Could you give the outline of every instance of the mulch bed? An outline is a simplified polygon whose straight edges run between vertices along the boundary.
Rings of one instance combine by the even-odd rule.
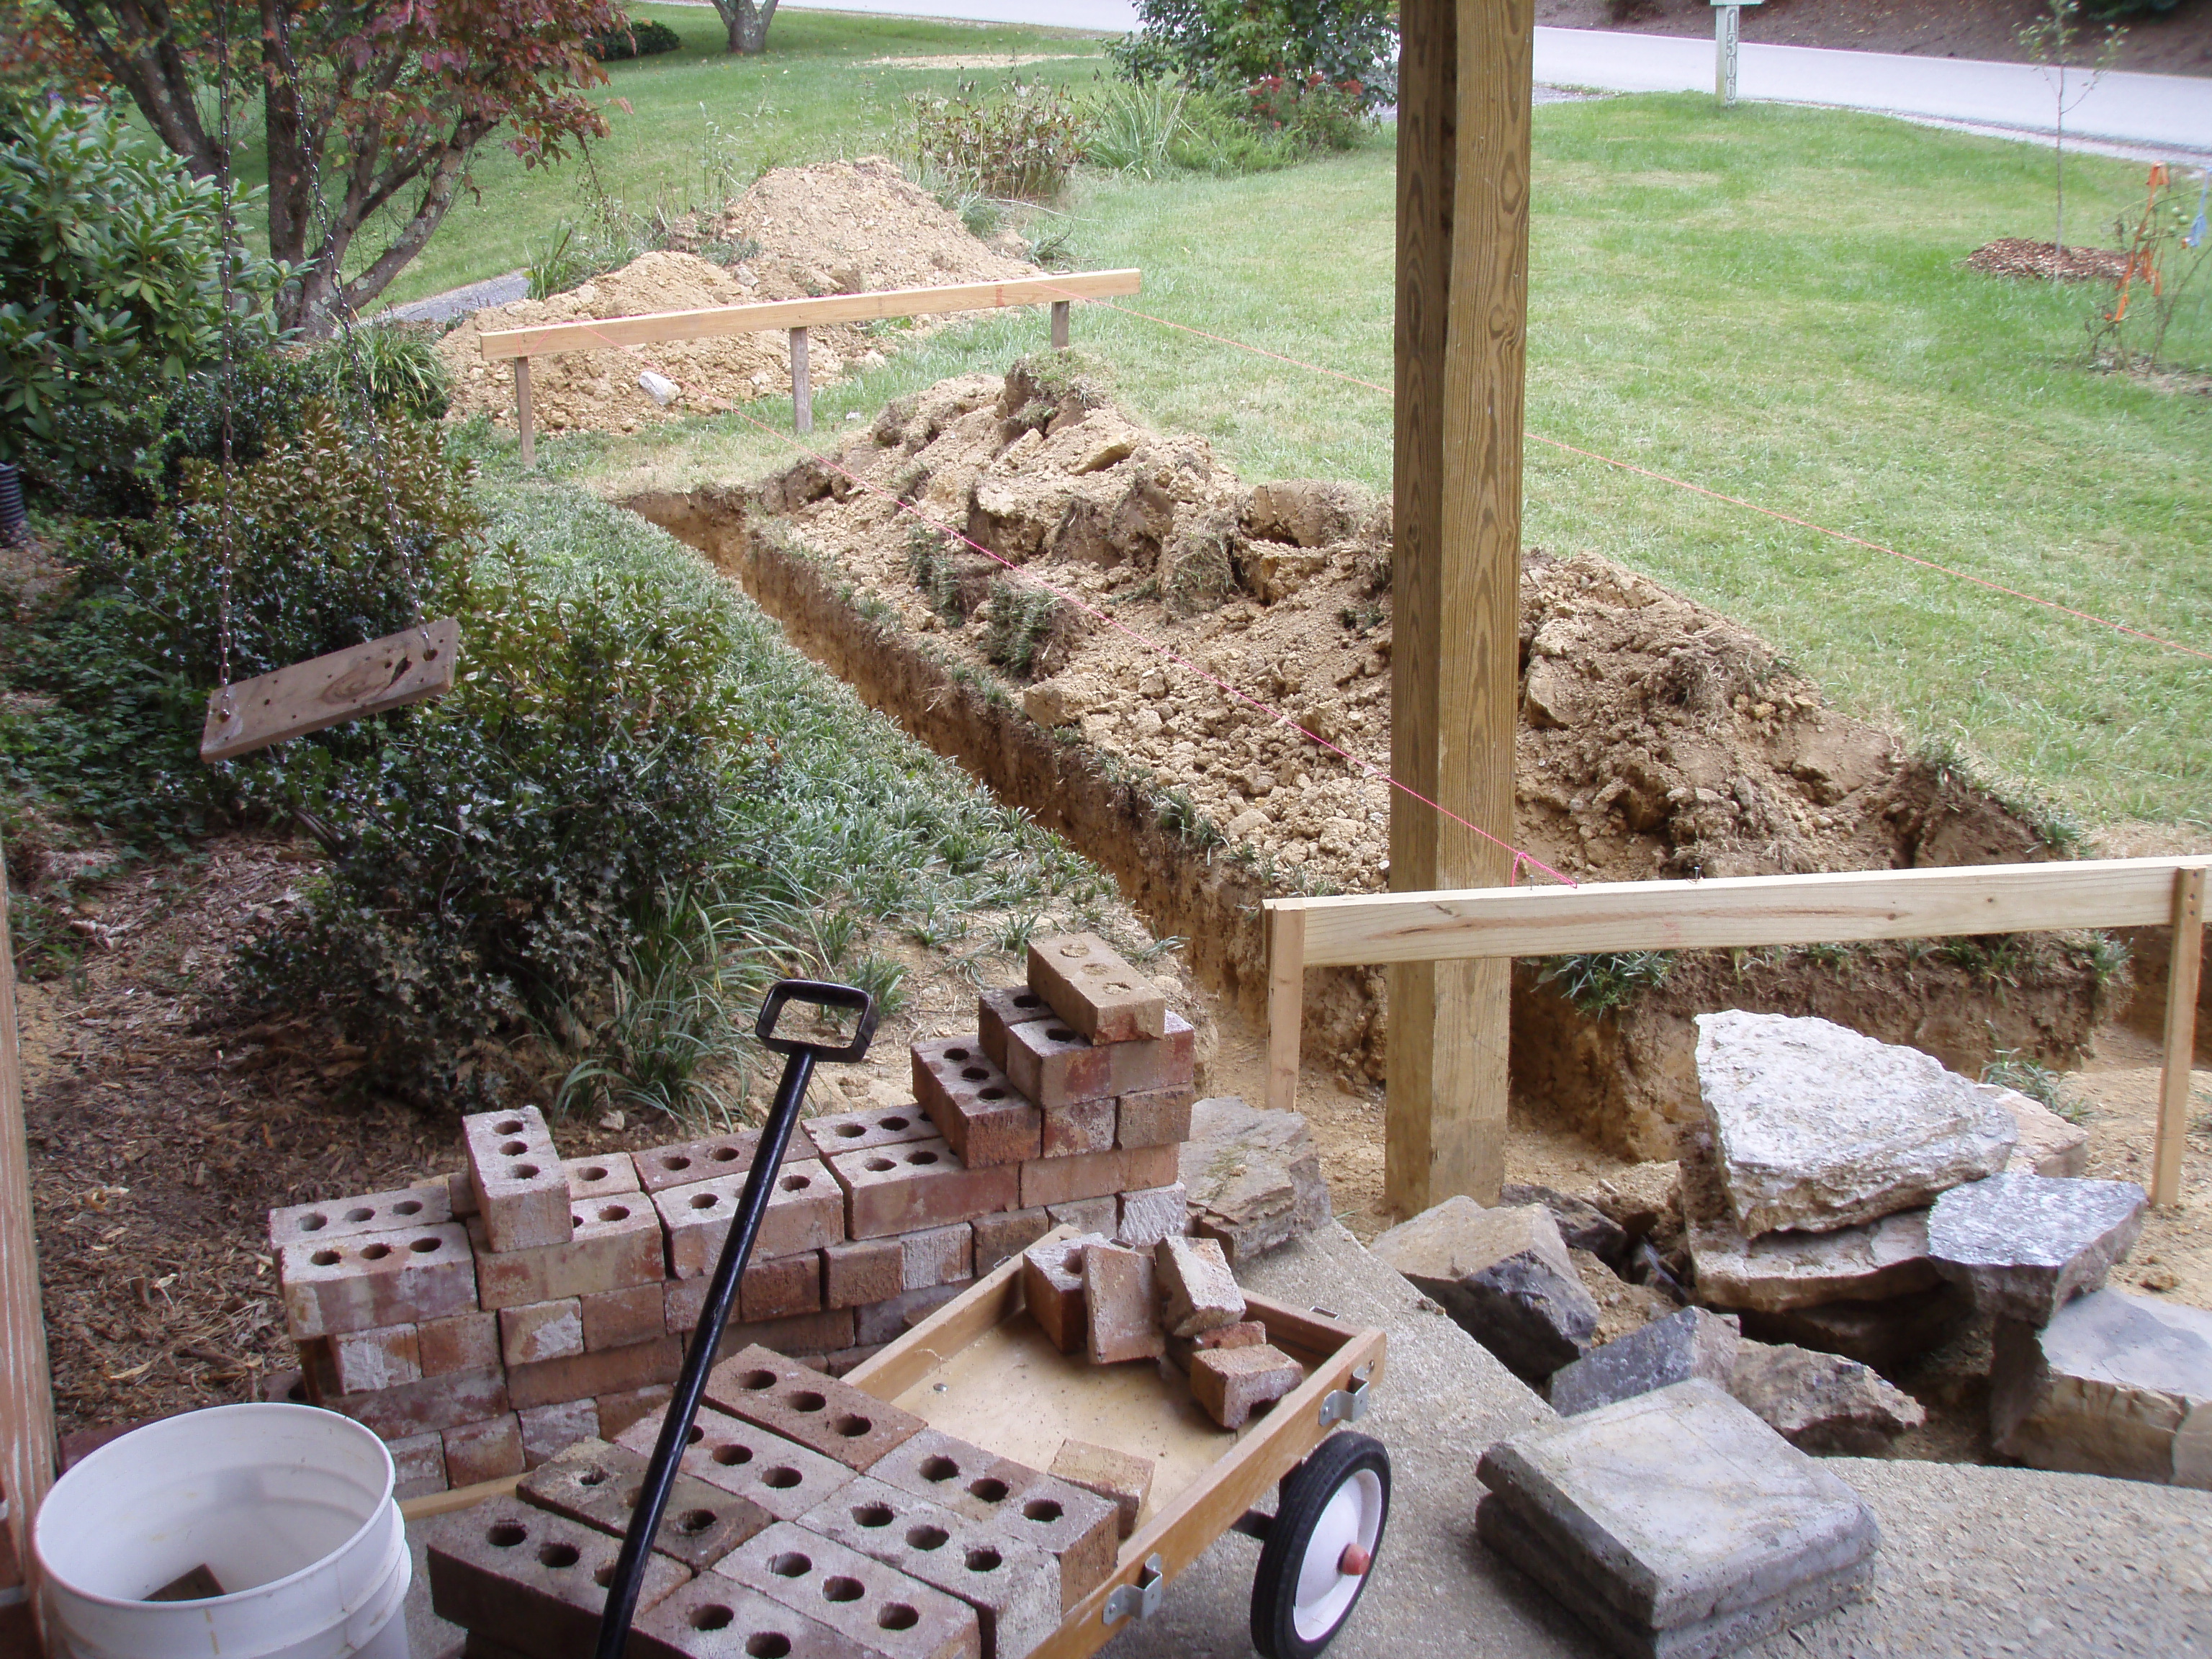
[[[2063,249],[2063,259],[2057,258],[2054,244],[2017,238],[2002,238],[1975,251],[1966,261],[1969,268],[1990,275],[2051,280],[2054,275],[2064,281],[2099,281],[2118,284],[2125,273],[2128,256],[2121,251],[2069,246]]]

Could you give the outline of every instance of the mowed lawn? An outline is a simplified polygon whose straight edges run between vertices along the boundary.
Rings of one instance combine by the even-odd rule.
[[[2050,234],[2050,151],[1859,115],[1661,95],[1548,105],[1535,112],[1526,539],[1556,551],[1592,550],[1642,569],[1756,628],[1849,708],[1972,757],[1987,775],[2097,825],[2137,818],[2212,827],[2212,664],[1547,447],[1551,437],[1658,470],[2212,652],[2211,274],[2169,338],[2168,359],[2198,374],[2156,382],[2083,368],[2084,324],[2101,296],[2087,289],[1990,279],[1964,268],[1966,254],[1996,236]],[[1079,264],[1144,267],[1139,310],[1382,383],[1389,380],[1394,155],[1386,132],[1352,153],[1274,174],[1146,182],[1088,176],[1063,206]],[[698,171],[700,104],[757,112],[747,137],[761,161],[866,153],[892,143],[904,92],[956,77],[870,60],[974,51],[1091,52],[1097,43],[1030,33],[785,12],[765,59],[736,64],[700,50],[615,70],[635,112],[597,153],[607,189],[638,206]],[[1100,360],[1124,404],[1153,425],[1203,432],[1245,477],[1332,476],[1388,488],[1391,448],[1386,396],[1093,307],[1077,315],[1076,343]],[[787,459],[787,442],[736,416],[619,437],[556,437],[540,451],[554,471],[592,477],[726,478]],[[577,210],[576,171],[523,178],[519,168],[441,232],[410,292],[512,269],[532,224]],[[1042,341],[1042,319],[1020,313],[959,325],[816,399],[823,428],[946,374],[1003,366]],[[2142,193],[2141,166],[2077,156],[2068,161],[2069,230],[2094,240]],[[646,7],[707,46],[718,37],[711,12]],[[1076,60],[1024,70],[1087,84],[1097,65]],[[787,430],[788,404],[760,403],[747,413]]]

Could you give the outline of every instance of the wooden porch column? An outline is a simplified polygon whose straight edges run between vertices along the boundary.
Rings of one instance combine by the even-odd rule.
[[[56,1434],[32,1205],[27,1143],[22,1103],[4,858],[0,858],[0,1487],[9,1502],[8,1521],[36,1612],[37,1570],[30,1540],[31,1522],[55,1475]]]
[[[1528,230],[1534,0],[1404,0],[1399,114],[1392,767],[1398,779],[1504,842],[1513,836],[1513,745],[1517,711],[1517,631]],[[1460,1193],[1494,1203],[1501,1183],[1507,1119],[1508,960],[1393,965],[1390,970],[1385,1202],[1401,1216]],[[1393,890],[1502,885],[1511,878],[1510,854],[1429,807],[1394,792],[1389,833]]]

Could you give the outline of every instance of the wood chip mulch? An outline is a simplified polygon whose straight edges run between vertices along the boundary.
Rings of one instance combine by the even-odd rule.
[[[1989,275],[2052,279],[2055,261],[2058,279],[2070,282],[2095,281],[2118,283],[2125,273],[2128,256],[2122,251],[2070,246],[2064,248],[2063,261],[2055,260],[2055,244],[2016,238],[2002,238],[1976,250],[1966,261],[1970,268]]]

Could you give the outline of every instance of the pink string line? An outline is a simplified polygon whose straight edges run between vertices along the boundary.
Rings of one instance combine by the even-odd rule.
[[[1526,435],[1539,443],[1794,526],[2070,617],[2207,661],[2212,661],[2211,652],[2028,592],[1703,485],[1529,431]],[[1133,317],[1389,396],[1392,388],[1352,374],[1121,306],[1109,300],[1089,301]]]

